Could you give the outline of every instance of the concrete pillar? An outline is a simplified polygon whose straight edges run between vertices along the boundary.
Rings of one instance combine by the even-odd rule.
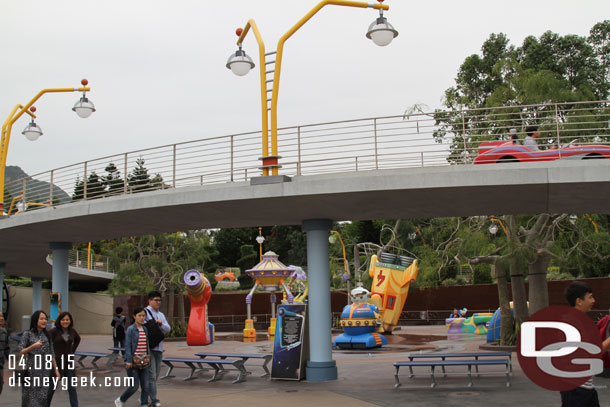
[[[68,299],[69,291],[68,286],[69,278],[68,255],[69,251],[72,247],[72,243],[66,242],[50,242],[50,248],[53,254],[52,277],[52,292],[56,292],[60,293],[61,311],[69,311],[69,306]]]
[[[337,371],[336,362],[332,359],[331,328],[330,276],[329,261],[329,243],[328,238],[332,225],[332,221],[325,219],[317,219],[315,220],[304,220],[302,226],[307,235],[307,253],[309,297],[308,308],[310,358],[307,362],[306,369],[306,377],[308,381],[328,381],[337,379]]]
[[[5,263],[0,263],[0,311],[3,311],[3,308],[2,310],[3,305],[4,297],[3,299],[4,292],[3,288],[4,284],[4,275]]]
[[[42,284],[43,278],[32,278],[33,287],[32,290],[32,313],[38,310],[42,310]]]

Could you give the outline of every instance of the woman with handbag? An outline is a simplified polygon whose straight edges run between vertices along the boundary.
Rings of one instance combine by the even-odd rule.
[[[143,325],[146,318],[146,314],[143,308],[138,307],[133,310],[134,323],[127,328],[125,342],[125,363],[127,375],[135,380],[132,387],[127,388],[121,396],[114,401],[116,407],[123,407],[124,403],[136,392],[139,386],[141,386],[140,406],[147,406],[149,373],[148,367],[150,366],[150,348],[148,342],[148,333],[147,328]]]
[[[74,354],[80,343],[81,339],[78,333],[73,327],[73,320],[72,315],[68,312],[63,312],[58,315],[55,323],[55,327],[50,332],[50,336],[52,341],[56,359],[62,377],[66,377],[70,404],[71,407],[78,407],[78,400],[75,386],[73,386],[72,379],[75,375],[74,368],[75,363]],[[49,398],[49,403],[52,399],[53,393],[52,389]]]
[[[40,310],[33,313],[31,317],[30,329],[24,332],[18,347],[19,352],[18,363],[23,360],[25,363],[24,375],[22,378],[22,407],[47,407],[49,403],[50,385],[44,386],[45,378],[48,384],[53,377],[61,378],[55,360],[52,343],[46,329],[48,319],[47,315],[44,311]]]

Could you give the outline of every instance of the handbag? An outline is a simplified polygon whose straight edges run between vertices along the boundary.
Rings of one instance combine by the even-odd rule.
[[[134,368],[139,369],[144,369],[149,367],[151,363],[150,362],[150,356],[147,354],[134,354],[133,357],[133,362],[132,364]]]
[[[154,318],[148,309],[146,309],[146,313],[150,315],[151,319],[147,321],[144,325],[147,329],[148,333],[148,339],[149,345],[151,349],[156,347],[160,343],[164,340],[165,336],[156,322]]]

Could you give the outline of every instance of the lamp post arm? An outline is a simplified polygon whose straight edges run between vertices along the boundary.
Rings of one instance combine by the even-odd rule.
[[[240,47],[251,27],[256,38],[259,48],[259,68],[260,76],[261,98],[262,133],[262,156],[265,157],[269,156],[268,145],[269,127],[268,122],[267,105],[266,101],[267,97],[266,81],[265,46],[262,37],[254,20],[255,19],[249,19],[236,44]],[[263,175],[268,176],[268,168],[263,168]]]
[[[25,106],[17,105],[2,126],[2,136],[0,142],[0,215],[2,214],[4,207],[4,188],[6,163],[11,132],[13,124],[26,112],[34,118],[37,117],[28,110],[43,94],[48,93],[71,92],[83,92],[90,91],[90,87],[82,87],[80,88],[57,88],[43,89],[33,98]]]
[[[352,7],[363,8],[370,8],[388,10],[389,6],[382,4],[371,4],[364,2],[344,0],[324,0],[319,3],[302,18],[280,38],[277,47],[277,51],[274,76],[273,81],[273,86],[271,106],[271,130],[272,150],[271,155],[278,156],[277,135],[277,103],[279,91],[279,83],[284,43],[301,27],[326,5],[332,5]],[[278,169],[274,167],[272,175],[277,175]]]

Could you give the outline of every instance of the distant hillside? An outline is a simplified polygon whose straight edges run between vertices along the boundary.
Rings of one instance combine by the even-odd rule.
[[[7,192],[14,197],[20,195],[22,190],[22,184],[12,182],[26,177],[26,196],[29,202],[46,202],[49,197],[50,184],[47,182],[33,179],[18,166],[7,166],[5,172],[5,193]],[[55,185],[53,187],[53,202],[65,203],[71,201],[71,197],[59,187]],[[5,198],[5,207],[8,208],[10,202]]]

